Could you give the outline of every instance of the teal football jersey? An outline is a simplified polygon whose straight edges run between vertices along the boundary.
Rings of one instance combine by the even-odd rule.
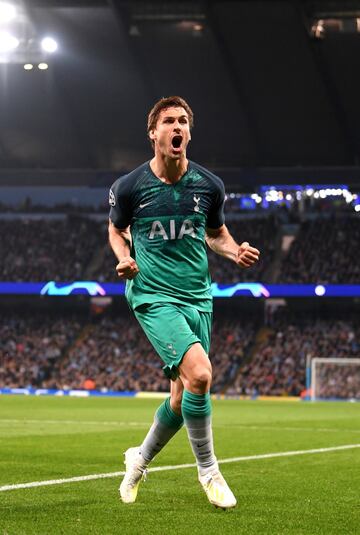
[[[111,187],[109,197],[111,222],[119,229],[130,227],[132,242],[131,256],[136,259],[139,270],[138,275],[126,284],[126,296],[130,306],[134,309],[143,304],[162,302],[170,302],[190,304],[202,311],[212,311],[211,282],[208,267],[205,238],[206,228],[218,229],[224,222],[224,201],[225,195],[223,181],[209,171],[193,162],[189,161],[188,170],[176,184],[166,184],[153,174],[148,162],[116,181]]]

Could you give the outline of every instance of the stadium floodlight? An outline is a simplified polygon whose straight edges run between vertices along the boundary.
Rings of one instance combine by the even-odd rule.
[[[38,64],[38,69],[43,70],[47,70],[48,68],[48,64],[44,62]]]
[[[42,39],[41,44],[42,49],[46,52],[52,53],[56,51],[58,47],[58,45],[56,41],[51,37],[46,37]]]
[[[311,401],[322,400],[337,400],[360,401],[360,358],[313,358],[311,361]]]
[[[27,64],[24,64],[24,70],[30,71],[31,70],[34,68],[33,64],[29,63],[25,63]]]
[[[6,2],[0,2],[0,23],[7,23],[14,19],[16,15],[16,10],[15,6]]]
[[[19,44],[19,40],[15,37],[9,33],[1,30],[0,35],[0,53],[8,52],[13,50],[17,48]]]

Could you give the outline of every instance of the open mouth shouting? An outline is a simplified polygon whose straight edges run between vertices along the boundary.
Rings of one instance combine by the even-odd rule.
[[[174,135],[171,141],[172,147],[173,152],[178,153],[182,152],[181,151],[181,146],[183,138],[181,135]]]

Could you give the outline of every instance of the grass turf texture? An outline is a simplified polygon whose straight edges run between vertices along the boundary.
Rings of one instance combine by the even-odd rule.
[[[222,471],[238,499],[238,506],[232,511],[217,510],[209,504],[197,480],[195,468],[150,473],[146,482],[141,484],[137,502],[132,505],[122,504],[117,497],[120,478],[114,478],[0,492],[0,534],[143,534],[161,535],[170,534],[307,534],[360,534],[360,449],[342,451],[239,462],[222,465]],[[122,399],[88,399],[0,396],[0,486],[4,485],[124,470],[121,453],[129,447],[139,444],[150,424],[159,400]],[[360,404],[338,403],[316,403],[260,402],[223,400],[214,402],[214,430],[216,451],[219,459],[258,454],[328,447],[360,443]],[[172,465],[194,462],[185,430],[181,430],[151,466]]]

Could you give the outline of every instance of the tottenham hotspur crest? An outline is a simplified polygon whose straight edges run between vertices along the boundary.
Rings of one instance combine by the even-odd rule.
[[[110,188],[109,195],[109,203],[111,206],[115,206],[116,202],[115,200],[115,196],[112,190]]]
[[[199,201],[200,203],[200,196],[198,197],[197,198],[196,193],[193,197],[194,203],[195,201],[194,211],[196,212],[200,212]]]

